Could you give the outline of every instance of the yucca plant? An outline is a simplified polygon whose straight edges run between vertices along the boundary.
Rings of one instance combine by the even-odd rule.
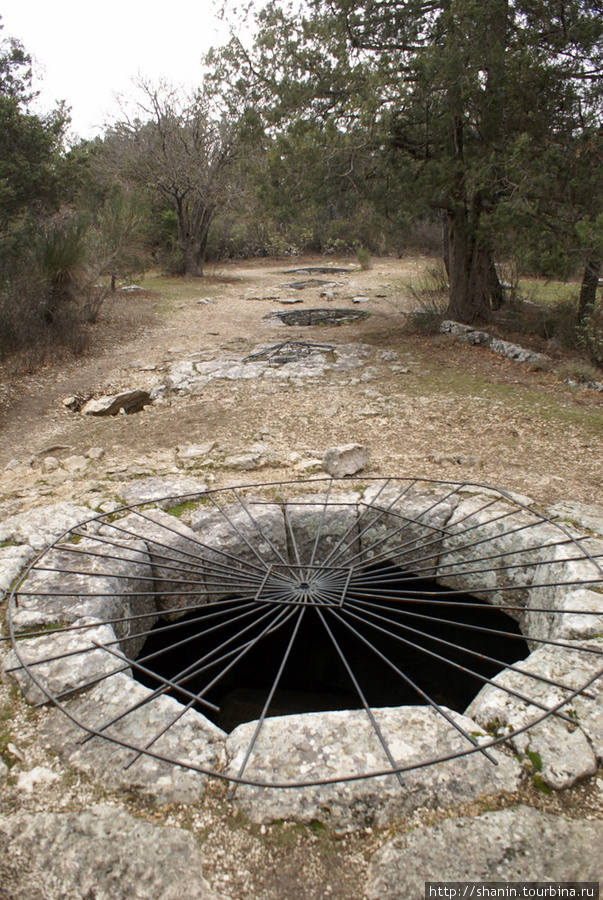
[[[78,288],[84,275],[87,256],[87,245],[86,241],[88,225],[84,219],[77,217],[66,217],[58,221],[53,221],[43,229],[40,235],[36,254],[40,276],[43,281],[45,308],[45,314],[48,321],[52,321],[62,307],[77,300]]]

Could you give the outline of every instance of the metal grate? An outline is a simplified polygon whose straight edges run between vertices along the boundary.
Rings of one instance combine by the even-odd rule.
[[[39,704],[53,703],[91,737],[103,738],[133,752],[132,762],[142,754],[237,783],[273,787],[315,785],[395,774],[477,752],[494,761],[488,750],[554,716],[576,726],[570,703],[577,698],[596,703],[591,687],[603,673],[603,606],[595,602],[603,585],[600,544],[533,509],[513,495],[482,485],[393,478],[365,480],[332,479],[252,485],[209,491],[201,497],[177,496],[96,516],[64,534],[36,558],[12,592],[8,606],[8,624],[16,661],[11,670]],[[332,654],[380,748],[382,762],[339,777],[301,772],[258,779],[246,774],[291,665],[301,667],[311,639],[308,621]],[[243,660],[270,643],[272,668],[243,759],[236,773],[196,763],[186,747],[166,754],[160,750],[161,738],[189,712],[219,714],[215,691]],[[434,746],[410,766],[397,759],[357,664],[362,648],[417,705],[427,706],[463,740],[458,752],[442,754]],[[419,670],[405,668],[404,656],[423,659],[426,672],[437,663],[447,679],[460,673],[474,683],[474,693],[494,687],[525,707],[521,728],[478,738],[437,695]],[[72,703],[117,674],[133,672],[147,687],[144,697],[126,705],[117,715],[99,723],[95,707]],[[512,663],[487,648],[492,638],[521,643],[535,653],[545,648],[572,655],[580,680],[535,670],[520,648]],[[170,694],[181,706],[140,743],[125,736],[121,726],[142,707]],[[509,617],[508,627],[465,616],[476,608],[485,614],[495,609]],[[183,660],[168,677],[157,664],[166,653]],[[144,649],[150,634],[163,640],[160,649]],[[77,666],[65,677],[71,659]]]

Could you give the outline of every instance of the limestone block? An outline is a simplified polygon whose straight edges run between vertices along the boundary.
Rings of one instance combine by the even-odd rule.
[[[592,850],[603,843],[603,823],[572,820],[552,815],[524,806],[489,813],[473,818],[451,818],[435,826],[417,828],[388,843],[373,856],[368,876],[367,900],[422,900],[426,895],[424,882],[499,882],[503,885],[514,882],[576,882],[599,881],[603,878],[601,855]]]
[[[12,546],[0,547],[0,600],[9,591],[13,583],[35,554],[33,548],[27,545]]]
[[[77,743],[85,733],[61,712],[53,709],[43,721],[41,731],[42,737],[49,747],[58,752],[65,763],[90,776],[95,782],[116,790],[134,790],[165,803],[183,803],[193,801],[203,794],[206,778],[203,772],[187,769],[186,765],[214,771],[223,765],[225,733],[204,716],[165,694],[157,693],[135,681],[126,674],[115,674],[84,694],[66,703],[65,708],[69,715],[88,729],[99,731],[119,744],[97,736],[84,743]],[[137,749],[147,747],[155,756],[144,754],[136,759]],[[176,764],[164,761],[161,757],[175,760]]]
[[[447,487],[435,492],[418,487],[409,489],[408,485],[393,482],[370,485],[364,493],[359,510],[359,522],[360,540],[364,558],[374,559],[376,564],[381,561],[396,565],[406,571],[413,571],[424,577],[433,577],[436,573],[447,525],[458,501]]]
[[[107,543],[85,538],[77,543],[58,544],[44,555],[38,568],[33,568],[19,589],[18,604],[11,614],[15,629],[20,631],[55,622],[71,623],[83,617],[92,617],[104,622],[117,619],[115,631],[122,644],[122,650],[128,655],[135,655],[145,639],[135,636],[148,630],[156,619],[155,601],[151,567],[146,545],[141,541],[128,541],[115,537],[115,530],[111,542]]]
[[[151,397],[149,391],[138,389],[123,392],[116,395],[108,395],[90,400],[82,407],[81,412],[84,415],[99,416],[114,416],[123,411],[127,414],[131,414],[139,412],[147,405],[152,403]]]
[[[289,500],[286,506],[285,514],[290,546],[289,559],[295,565],[312,563],[346,567],[351,560],[356,561],[360,548],[358,540],[358,494],[350,492],[330,492],[332,493],[300,495]]]
[[[355,443],[329,448],[325,453],[323,459],[323,467],[327,473],[333,477],[341,477],[353,475],[363,470],[368,465],[370,458],[370,451],[367,446]]]
[[[131,505],[154,502],[164,509],[168,509],[186,501],[193,501],[201,499],[207,490],[207,484],[196,478],[189,476],[164,477],[152,476],[147,478],[138,479],[125,485],[120,488],[120,494],[127,505]]]
[[[603,644],[575,644],[575,650],[557,646],[542,646],[517,665],[527,674],[507,669],[495,676],[493,685],[485,685],[465,712],[484,728],[496,724],[507,733],[517,731],[545,716],[547,709],[554,709],[574,691],[584,687],[603,670],[603,656],[580,651],[590,645],[596,650],[603,651]],[[550,716],[534,726],[510,739],[520,754],[529,750],[538,754],[542,761],[541,778],[554,789],[565,788],[597,771],[597,759],[603,753],[603,717],[601,707],[603,686],[598,678],[587,688],[590,698],[580,696],[563,706],[562,711],[576,721],[575,727],[555,716]],[[538,679],[546,678],[566,686],[567,690]],[[502,688],[507,688],[523,696],[510,694]],[[529,701],[534,700],[543,705],[544,710]]]
[[[62,813],[20,813],[0,819],[0,833],[8,842],[8,857],[24,861],[18,868],[20,878],[26,882],[15,886],[10,880],[6,885],[10,895],[16,897],[18,888],[24,886],[23,894],[19,889],[18,896],[32,896],[38,889],[49,900],[64,898],[94,898],[98,900],[148,900],[153,897],[165,900],[220,900],[204,878],[203,856],[192,834],[182,829],[153,825],[114,806],[97,805],[84,812]]]
[[[19,641],[16,650],[7,654],[2,667],[17,683],[30,703],[35,704],[45,703],[54,696],[79,689],[100,678],[104,678],[118,671],[131,671],[121,652],[113,628],[90,618],[82,618],[77,624],[90,627],[53,634],[49,632],[41,636]],[[107,645],[112,652],[100,649],[96,645]]]
[[[534,515],[515,506],[503,498],[480,493],[461,499],[446,526],[446,536],[443,542],[437,579],[442,585],[463,590],[496,605],[528,606],[531,596],[530,590],[542,573],[542,562],[551,557],[556,549],[547,545],[554,545],[563,537],[555,526],[540,521]],[[537,606],[550,605],[552,597],[547,597],[546,588],[538,591]],[[513,614],[516,619],[522,620],[521,614]]]
[[[158,509],[136,511],[103,527],[102,533],[111,536],[125,532],[138,537],[145,541],[151,564],[157,611],[171,618],[176,618],[186,610],[209,601],[205,578],[205,564],[203,560],[203,549],[195,532],[183,520]]]
[[[325,821],[338,831],[374,823],[381,827],[422,807],[443,809],[484,797],[517,791],[523,771],[516,760],[495,749],[490,752],[499,764],[495,766],[478,751],[401,774],[403,784],[393,775],[294,789],[265,788],[244,785],[236,788],[235,803],[254,823],[283,819],[308,822],[314,820]],[[350,775],[387,770],[390,764],[378,737],[364,711],[341,711],[266,719],[244,773],[245,778],[262,782],[290,782],[329,778],[345,778]],[[403,767],[427,760],[446,757],[471,749],[472,743],[434,710],[426,707],[399,707],[373,710],[376,720],[395,760]],[[237,775],[257,723],[251,722],[237,727],[227,738],[228,774]],[[451,713],[456,723],[469,735],[481,731],[475,722],[465,716]]]
[[[35,550],[42,550],[69,530],[82,523],[87,523],[78,530],[94,533],[98,530],[99,524],[93,520],[93,514],[90,509],[65,502],[49,506],[39,507],[5,519],[0,525],[0,542],[13,541],[17,544],[27,544]]]
[[[190,524],[196,534],[200,549],[199,553],[206,567],[205,581],[211,600],[217,600],[238,594],[255,594],[261,584],[267,567],[271,565],[280,566],[288,564],[287,547],[287,535],[283,513],[278,504],[267,504],[249,499],[245,501],[245,506],[233,503],[225,506],[221,509],[203,508],[191,515]]]

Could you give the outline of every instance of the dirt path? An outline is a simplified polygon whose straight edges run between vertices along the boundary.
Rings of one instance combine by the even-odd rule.
[[[405,287],[426,264],[424,260],[379,260],[371,270],[326,275],[312,271],[286,274],[287,264],[262,263],[229,266],[198,283],[148,278],[144,284],[156,292],[147,299],[121,295],[120,306],[108,311],[110,319],[95,355],[25,378],[1,423],[0,488],[6,513],[44,498],[85,498],[90,482],[106,476],[108,469],[133,468],[132,476],[178,469],[177,447],[215,441],[217,457],[211,467],[217,485],[298,477],[300,457],[320,456],[328,446],[353,442],[369,444],[372,458],[369,474],[390,474],[484,482],[530,495],[539,504],[565,499],[602,504],[603,396],[595,391],[568,387],[556,377],[500,357],[485,348],[462,345],[447,337],[405,334],[403,312],[414,306]],[[68,412],[61,402],[67,395],[111,393],[124,388],[147,387],[159,379],[171,363],[199,355],[248,354],[260,345],[289,339],[342,345],[363,343],[367,351],[367,369],[359,379],[332,376],[302,384],[215,381],[199,394],[171,397],[137,415],[98,419]],[[369,319],[355,324],[291,328],[263,317],[273,309],[298,309],[329,305],[371,311]],[[106,452],[102,461],[71,478],[49,477],[39,468],[45,456],[82,456],[98,446]],[[259,440],[270,445],[270,460],[251,473],[232,472],[220,462],[230,454],[243,452]],[[310,278],[335,279],[334,302],[320,296],[321,285],[299,291],[282,285]],[[142,323],[127,305],[154,310]],[[380,358],[384,350],[395,351],[397,365]],[[358,294],[372,298],[362,306],[351,301]],[[279,302],[290,297],[304,302],[288,307]],[[324,265],[324,260],[303,260],[306,266]],[[344,259],[341,268],[354,268]]]

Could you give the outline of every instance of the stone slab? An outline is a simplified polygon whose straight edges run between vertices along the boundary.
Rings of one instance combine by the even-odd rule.
[[[343,831],[375,823],[380,827],[409,815],[419,807],[448,808],[483,797],[516,792],[520,783],[523,769],[514,758],[494,749],[495,765],[478,752],[403,773],[402,783],[393,775],[292,789],[238,785],[233,802],[255,823],[265,823],[279,819],[328,822],[331,827]],[[265,721],[253,753],[243,773],[246,779],[274,783],[346,778],[352,775],[387,770],[391,765],[372,725],[363,711],[341,711],[272,718]],[[433,709],[424,707],[401,707],[375,710],[375,718],[395,760],[402,766],[455,754],[473,745]],[[238,726],[227,739],[228,773],[234,776],[238,774],[256,724],[252,722]],[[482,730],[467,717],[451,712],[454,721],[469,735]]]
[[[603,844],[603,823],[579,821],[551,815],[523,806],[473,817],[451,818],[433,827],[417,828],[387,844],[374,855],[369,871],[366,900],[424,900],[426,881],[441,882],[571,882],[600,881],[603,877],[603,858],[597,849]]]
[[[213,891],[204,877],[202,853],[192,834],[178,828],[153,825],[122,810],[108,805],[97,805],[84,812],[54,812],[20,813],[0,818],[0,833],[7,845],[7,857],[19,860],[23,881],[16,875],[17,884],[6,884],[7,889],[18,891],[10,896],[35,897],[28,889],[40,890],[38,897],[50,900],[147,900],[154,898],[165,900],[219,900],[219,895]]]

